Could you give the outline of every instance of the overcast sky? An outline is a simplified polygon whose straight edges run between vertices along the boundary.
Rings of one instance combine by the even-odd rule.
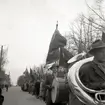
[[[56,22],[58,19],[59,23],[59,30],[62,34],[69,30],[69,24],[77,17],[79,13],[83,12],[87,12],[86,11],[87,8],[85,4],[85,0],[0,0],[0,45],[5,45],[4,48],[8,47],[8,55],[7,55],[9,62],[6,68],[7,68],[6,72],[8,73],[10,71],[13,83],[15,83],[18,76],[22,74],[26,67],[27,66],[28,68],[33,66],[35,65],[37,66],[43,63],[45,63],[46,56],[48,51],[49,44],[53,33],[55,29]],[[89,3],[92,0],[88,0]]]

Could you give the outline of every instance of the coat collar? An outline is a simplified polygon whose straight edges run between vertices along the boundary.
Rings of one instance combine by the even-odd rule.
[[[95,71],[104,81],[105,79],[105,74],[98,66],[98,65],[93,62],[92,64]]]

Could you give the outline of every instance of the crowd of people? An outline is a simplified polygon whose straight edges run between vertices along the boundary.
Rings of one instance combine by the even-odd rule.
[[[47,75],[45,79],[40,78],[42,79],[37,79],[37,80],[33,82],[34,81],[28,82],[26,82],[24,86],[23,85],[22,90],[29,92],[29,94],[35,95],[37,99],[38,98],[39,98],[45,101],[46,95],[46,91],[48,87],[47,84],[48,86],[51,80],[50,77],[51,79],[51,75],[48,76]],[[24,89],[23,90],[23,88],[24,88]]]
[[[89,52],[93,57],[94,55],[94,57],[93,61],[90,62],[85,64],[80,68],[80,72],[79,75],[82,82],[86,87],[92,89],[96,90],[100,90],[105,89],[105,74],[104,76],[105,72],[105,43],[101,40],[95,40],[97,41],[93,42],[92,47]],[[56,66],[55,67],[49,69],[49,74],[48,75],[47,74],[45,79],[37,79],[37,81],[32,83],[27,83],[27,90],[34,95],[36,95],[37,98],[42,98],[45,102],[46,98],[46,90],[51,87],[48,86],[52,86],[49,84],[52,84],[52,79],[53,81],[54,75],[52,75],[57,73],[54,73],[54,71],[58,70],[58,72],[60,68]],[[77,99],[75,95],[74,97],[74,93],[73,95],[71,91],[70,96],[70,100],[71,100],[69,104],[71,105],[75,105],[79,104],[80,105],[84,105],[81,101]],[[52,70],[50,72],[50,69]],[[52,71],[53,71],[53,73],[51,72]]]
[[[61,68],[62,70],[62,68],[57,66],[55,63],[55,65],[48,67],[48,68],[47,72],[46,72],[44,77],[42,78],[37,78],[37,79],[33,81],[27,82],[26,83],[24,86],[25,86],[25,91],[29,92],[29,94],[35,95],[37,99],[40,99],[44,101],[45,102],[49,101],[47,99],[47,97],[48,93],[46,92],[51,91],[52,87],[52,83],[55,76],[62,76],[60,77],[64,76],[65,78],[65,75],[62,75],[62,73],[55,74],[57,73],[57,70],[62,72]]]

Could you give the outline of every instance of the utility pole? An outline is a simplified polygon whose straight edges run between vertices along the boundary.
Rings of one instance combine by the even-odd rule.
[[[0,60],[0,72],[2,68],[1,65],[2,67],[2,63],[3,53],[3,46],[2,44],[1,49]]]

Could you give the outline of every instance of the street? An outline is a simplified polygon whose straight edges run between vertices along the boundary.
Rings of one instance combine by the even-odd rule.
[[[9,91],[7,92],[4,90],[3,89],[4,101],[3,105],[45,105],[45,103],[41,100],[34,98],[36,97],[29,94],[26,92],[21,91],[20,87],[13,87],[9,88]]]

